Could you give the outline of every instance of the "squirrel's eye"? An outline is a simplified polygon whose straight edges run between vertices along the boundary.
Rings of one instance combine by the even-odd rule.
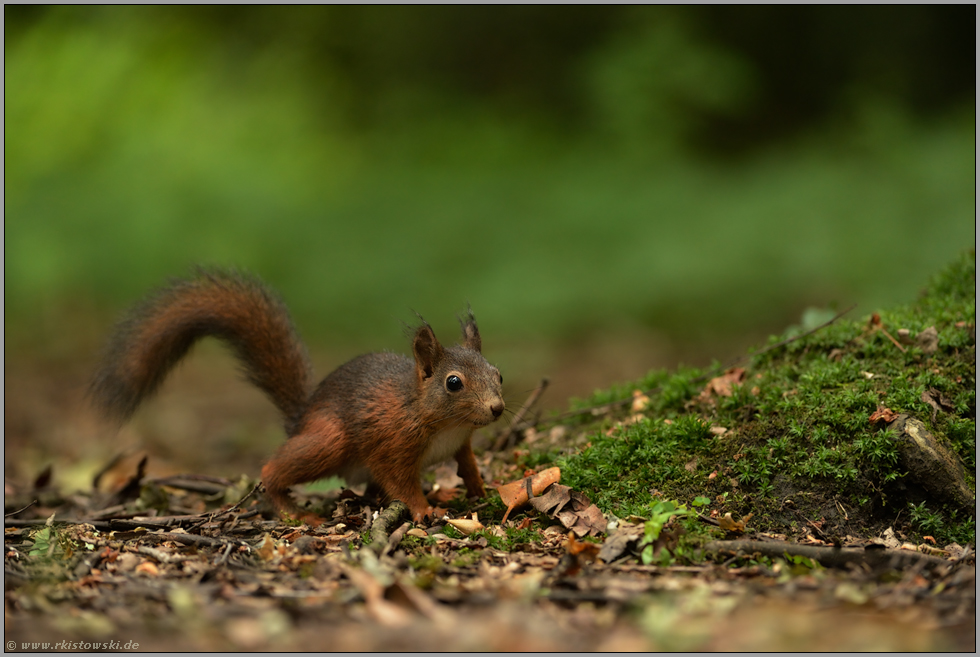
[[[463,383],[460,377],[456,375],[450,375],[446,381],[446,388],[451,392],[457,392],[463,388]]]
[[[499,383],[501,384],[503,383],[503,379],[502,374],[501,374],[498,372]]]

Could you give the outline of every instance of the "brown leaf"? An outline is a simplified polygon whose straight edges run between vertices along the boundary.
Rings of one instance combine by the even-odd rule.
[[[735,521],[730,511],[718,519],[719,527],[726,531],[738,533],[744,533],[746,525],[753,515],[751,513],[746,515],[739,521]]]
[[[275,542],[268,532],[264,536],[262,544],[257,550],[259,558],[265,561],[269,561],[276,555]]]
[[[944,396],[941,392],[934,388],[930,388],[922,393],[921,400],[925,403],[929,404],[933,409],[931,420],[935,422],[938,412],[952,412],[955,408],[950,400]]]
[[[569,532],[566,548],[569,553],[586,559],[593,562],[600,552],[600,545],[595,543],[583,541],[577,541],[573,532]]]
[[[607,523],[601,511],[581,492],[572,490],[570,494],[571,500],[569,504],[555,516],[564,526],[570,529],[579,536],[596,535],[605,532]]]
[[[570,495],[571,491],[570,487],[555,483],[550,486],[544,491],[542,495],[535,497],[530,500],[530,504],[537,510],[543,513],[547,513],[552,512],[553,515],[562,509],[571,499]]]
[[[445,521],[465,535],[469,535],[486,527],[476,519],[470,519],[463,518],[459,519],[448,519]]]
[[[639,390],[634,390],[632,394],[631,411],[634,413],[638,413],[646,409],[649,405],[650,399]]]
[[[643,526],[625,523],[621,523],[615,531],[603,544],[598,556],[599,559],[606,563],[610,563],[616,560],[624,553],[632,549],[636,545],[643,533]]]
[[[155,564],[148,561],[144,561],[137,566],[135,570],[136,573],[142,574],[150,576],[159,576],[159,570]]]
[[[931,326],[919,333],[916,337],[916,342],[925,354],[934,354],[938,349],[938,332],[934,326]]]
[[[874,424],[881,422],[889,423],[895,420],[899,414],[884,406],[878,406],[877,410],[869,417],[869,423]]]
[[[732,385],[739,384],[745,379],[745,368],[734,367],[729,369],[722,375],[711,379],[699,395],[699,399],[703,402],[710,403],[714,403],[715,397],[728,397],[732,396]]]
[[[508,506],[501,523],[502,525],[514,509],[528,502],[527,485],[526,478],[496,487],[499,495],[500,494],[502,501]],[[536,496],[541,494],[550,485],[560,480],[560,468],[553,467],[531,476],[531,493]]]

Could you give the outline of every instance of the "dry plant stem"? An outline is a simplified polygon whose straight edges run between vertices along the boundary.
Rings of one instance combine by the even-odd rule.
[[[739,357],[734,360],[727,366],[722,369],[727,369],[747,360],[752,357],[758,356],[786,345],[810,335],[829,326],[856,308],[858,304],[855,304],[842,311],[826,322],[810,330],[796,336],[791,337],[769,346],[757,352]]]
[[[710,525],[717,527],[719,526],[719,522],[716,520],[708,516],[705,516],[699,513],[694,513],[699,521],[704,523]]]
[[[548,378],[543,378],[538,386],[532,391],[523,405],[514,416],[513,420],[507,430],[496,442],[493,447],[493,451],[500,451],[506,447],[511,448],[516,442],[515,434],[518,427],[523,421],[525,416],[530,408],[535,404],[550,382]]]
[[[410,527],[410,523],[405,522],[393,532],[391,534],[384,549],[382,551],[380,557],[388,554],[395,549],[404,537]]]
[[[867,564],[873,567],[902,568],[917,564],[937,566],[952,563],[944,559],[906,550],[851,548],[843,548],[803,545],[778,541],[758,541],[747,539],[729,541],[711,541],[705,547],[705,551],[719,553],[742,553],[748,556],[759,554],[772,558],[786,555],[807,557],[828,567],[846,567],[850,564]]]
[[[401,522],[405,519],[410,517],[411,513],[407,505],[400,501],[396,500],[389,505],[390,506],[380,513],[370,529],[372,539],[371,548],[379,555],[383,553],[387,547],[391,532],[391,527],[399,527]]]
[[[231,541],[191,534],[184,534],[164,532],[158,533],[150,533],[140,536],[139,540],[171,541],[191,546],[222,547],[230,543],[248,546],[244,542],[236,540]]]
[[[888,332],[883,326],[879,326],[878,328],[898,349],[904,353],[907,353],[907,349],[902,345],[892,336]]]
[[[806,332],[779,342],[754,353],[740,356],[730,362],[727,366],[716,368],[702,375],[692,379],[692,383],[704,380],[719,372],[724,371],[752,357],[758,356],[808,336],[832,324],[858,306],[855,304],[836,315],[826,322]],[[633,398],[628,398],[563,413],[551,418],[547,418],[542,421],[551,422],[559,422],[568,418],[590,413],[597,410],[621,406],[631,403]],[[660,387],[642,391],[646,395],[652,395],[660,391]],[[541,421],[537,421],[533,426],[537,426]]]
[[[261,482],[257,482],[250,491],[232,506],[225,510],[215,513],[209,515],[201,524],[212,521],[215,519],[228,514],[236,510],[247,500],[256,493],[262,485]]]
[[[4,514],[4,518],[8,518],[16,515],[26,510],[36,504],[38,503],[36,499],[30,503],[20,509]]]

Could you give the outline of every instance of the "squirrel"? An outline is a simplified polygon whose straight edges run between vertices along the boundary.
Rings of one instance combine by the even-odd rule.
[[[338,368],[313,389],[310,360],[283,301],[254,275],[214,269],[199,269],[195,278],[177,280],[141,301],[114,329],[103,354],[101,366],[88,389],[93,400],[105,414],[123,421],[129,418],[199,338],[212,335],[228,344],[241,363],[245,376],[271,399],[283,417],[287,439],[260,472],[266,492],[276,509],[315,523],[322,520],[301,512],[288,493],[291,486],[334,475],[343,476],[349,486],[366,481],[380,488],[385,501],[402,500],[416,519],[446,513],[429,505],[419,482],[423,468],[454,456],[469,496],[485,497],[484,485],[471,444],[472,431],[496,420],[504,411],[501,373],[481,355],[481,336],[471,309],[460,321],[463,343],[444,348],[425,319],[414,333],[412,348],[414,359],[388,352],[362,354]]]

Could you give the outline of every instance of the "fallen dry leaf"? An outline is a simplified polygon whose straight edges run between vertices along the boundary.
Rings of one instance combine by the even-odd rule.
[[[729,369],[723,374],[710,380],[698,397],[702,402],[713,404],[716,397],[728,397],[732,396],[732,386],[736,384],[740,384],[745,378],[746,373],[744,368],[733,367]]]
[[[565,506],[570,500],[571,488],[557,483],[548,488],[543,494],[530,500],[530,504],[537,510],[543,513],[547,513],[553,510],[559,510]]]
[[[138,573],[150,576],[159,576],[159,570],[157,566],[151,562],[146,561],[141,563],[136,567],[135,572]]]
[[[574,531],[568,533],[568,540],[565,545],[566,555],[561,565],[561,572],[563,577],[570,577],[579,573],[585,563],[593,563],[600,552],[600,546],[594,543],[576,540]]]
[[[736,521],[733,519],[730,511],[718,519],[719,525],[722,530],[738,533],[744,533],[746,525],[753,515],[752,513],[743,516],[742,520]]]
[[[597,506],[591,503],[588,497],[581,492],[572,490],[570,494],[571,502],[558,512],[556,516],[562,524],[580,536],[591,535],[595,536],[606,531],[607,523],[604,516]]]
[[[919,333],[916,337],[916,342],[925,354],[934,354],[938,349],[938,332],[935,326],[930,326]]]
[[[516,508],[528,502],[529,498],[527,491],[527,476],[525,478],[499,486],[496,489],[507,508],[501,524],[505,523],[511,512]],[[531,493],[535,496],[540,495],[550,485],[560,480],[560,470],[557,466],[533,475],[530,479]]]
[[[889,423],[895,420],[899,414],[884,406],[878,406],[877,410],[869,417],[869,421],[872,425],[882,421],[886,423]]]
[[[269,561],[276,555],[275,542],[267,531],[266,531],[261,545],[257,551],[259,557],[264,561]]]
[[[644,531],[642,524],[635,524],[622,522],[618,527],[604,542],[601,549],[598,554],[598,558],[606,563],[610,563],[614,561],[629,550],[636,546]]]
[[[553,483],[541,494],[529,500],[530,504],[537,510],[559,520],[565,527],[571,529],[579,536],[590,535],[597,535],[605,531],[607,523],[601,511],[589,499],[586,495],[558,483]]]
[[[930,388],[921,394],[921,400],[933,408],[931,419],[934,423],[939,412],[952,412],[955,408],[951,401],[943,395],[940,391],[935,388]]]
[[[649,397],[645,395],[639,390],[634,390],[632,394],[633,398],[631,404],[631,411],[634,413],[638,413],[644,410],[648,407],[650,401]]]
[[[470,519],[462,518],[460,519],[447,519],[446,522],[461,532],[465,535],[469,535],[480,530],[485,529],[485,526],[476,519]]]

